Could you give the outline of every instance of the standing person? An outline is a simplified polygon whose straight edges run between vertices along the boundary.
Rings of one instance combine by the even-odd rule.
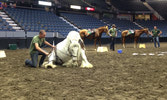
[[[157,48],[156,43],[158,44],[158,48],[159,46],[160,48],[159,37],[162,33],[163,32],[158,29],[157,28],[155,25],[154,28],[151,32],[152,38],[153,36],[154,47]]]
[[[111,38],[110,49],[111,50],[115,51],[115,37],[117,37],[117,30],[115,24],[113,24],[111,29],[109,29],[109,33]]]
[[[26,65],[36,68],[37,67],[38,59],[38,55],[42,55],[42,56],[39,63],[39,66],[40,68],[43,63],[47,55],[49,55],[49,53],[45,51],[42,49],[41,50],[42,44],[45,44],[53,48],[54,48],[56,47],[50,44],[50,43],[45,40],[46,33],[45,30],[40,30],[39,35],[34,36],[31,42],[29,50],[31,58],[31,60],[27,60],[25,61],[25,65]]]

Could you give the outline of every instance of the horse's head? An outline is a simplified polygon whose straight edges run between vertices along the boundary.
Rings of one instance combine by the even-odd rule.
[[[143,31],[143,32],[147,34],[148,37],[150,33],[150,32],[148,28],[144,28]]]
[[[109,33],[108,29],[109,31],[108,26],[104,26],[103,28],[102,26],[103,32],[105,32],[108,36],[109,34]]]
[[[74,64],[75,62],[76,64],[77,65],[73,65],[77,67],[78,65],[77,61],[78,61],[80,57],[80,53],[81,47],[79,41],[73,40],[71,40],[71,42],[69,46],[69,52],[72,58]]]

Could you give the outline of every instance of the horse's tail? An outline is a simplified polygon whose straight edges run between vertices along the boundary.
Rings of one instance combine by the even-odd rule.
[[[121,31],[121,42],[123,39],[123,32],[125,31]]]

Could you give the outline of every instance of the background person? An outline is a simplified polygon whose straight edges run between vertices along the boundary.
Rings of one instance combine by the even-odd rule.
[[[159,37],[162,33],[163,32],[156,28],[158,27],[154,26],[154,28],[151,32],[152,38],[153,36],[154,47],[157,48],[156,43],[158,44],[158,47],[160,47]]]
[[[110,39],[111,37],[110,50],[116,51],[115,50],[115,37],[117,37],[117,30],[115,24],[114,25],[113,23],[112,28],[109,29]]]

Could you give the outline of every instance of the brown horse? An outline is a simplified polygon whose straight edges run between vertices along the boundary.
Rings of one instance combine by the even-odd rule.
[[[93,33],[87,36],[88,31],[89,30],[85,29],[80,30],[80,35],[83,41],[86,39],[84,38],[87,38],[91,40],[94,39],[94,45],[96,50],[96,41],[98,41],[100,47],[101,45],[101,37],[103,32],[104,32],[108,35],[109,35],[108,32],[108,26],[102,26],[104,27],[100,27],[96,29],[95,30]]]
[[[136,30],[135,29],[134,34],[129,35],[127,36],[127,35],[129,31],[127,30],[122,31],[122,35],[121,33],[122,37],[122,41],[124,49],[125,47],[125,38],[128,37],[129,36],[134,38],[134,48],[138,47],[137,46],[137,43],[140,36],[144,33],[146,33],[148,37],[149,33],[150,35],[148,28],[142,28],[144,29]]]

